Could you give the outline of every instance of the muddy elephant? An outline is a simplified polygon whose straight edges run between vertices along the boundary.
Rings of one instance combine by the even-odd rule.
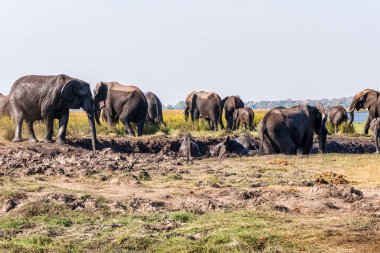
[[[97,115],[101,115],[101,108],[109,125],[113,126],[118,120],[124,124],[126,132],[131,136],[135,136],[135,131],[131,128],[131,123],[135,123],[137,128],[137,136],[141,136],[143,132],[143,129],[147,114],[148,104],[144,94],[137,86],[127,86],[120,84],[117,82],[98,82],[94,90],[94,98]],[[104,101],[103,108],[100,107]]]
[[[227,124],[227,129],[229,130],[233,130],[233,114],[237,109],[245,107],[243,102],[239,96],[228,96],[223,99],[222,102],[224,113]]]
[[[0,93],[0,117],[10,117],[11,115],[11,109],[9,100],[9,96],[6,96]]]
[[[187,134],[181,138],[181,145],[179,151],[179,156],[186,157],[187,159],[191,159],[193,157],[197,157],[201,156],[201,153],[198,145],[191,135]]]
[[[26,121],[28,128],[30,141],[37,142],[33,127],[34,120],[45,120],[47,130],[44,141],[49,143],[52,142],[53,130],[53,125],[54,119],[59,119],[59,129],[57,143],[65,143],[66,131],[69,118],[69,110],[82,108],[87,114],[92,134],[92,148],[95,153],[96,146],[95,108],[89,84],[81,80],[64,75],[46,76],[31,75],[22,77],[15,82],[12,87],[9,96],[12,113],[16,126],[15,135],[13,141],[17,142],[22,141],[21,131],[23,121]]]
[[[379,154],[379,147],[380,129],[380,118],[376,118],[372,120],[370,124],[370,128],[373,133],[373,137],[375,141],[376,151],[377,154]]]
[[[147,117],[147,121],[151,124],[156,125],[164,125],[163,119],[162,106],[160,99],[153,93],[151,92],[146,92],[145,95],[148,105]]]
[[[288,109],[272,109],[265,115],[259,127],[259,135],[261,139],[261,143],[260,152],[264,151],[267,154],[275,154],[279,153],[288,154],[297,154],[298,152],[302,152],[302,154],[310,154],[313,144],[313,139],[314,133],[318,135],[319,151],[324,153],[328,131],[325,126],[327,119],[326,113],[322,105],[318,104],[317,106],[303,105],[296,106]]]
[[[224,141],[218,144],[213,148],[212,153],[213,156],[217,156],[219,158],[227,156],[231,154],[243,156],[250,155],[254,155],[258,153],[257,146],[250,138],[246,136],[242,136],[237,138],[231,138],[229,135]]]
[[[370,124],[374,118],[376,118],[380,116],[380,99],[379,92],[376,91],[372,89],[366,89],[355,94],[348,111],[350,114],[350,122],[349,122],[351,125],[354,119],[354,112],[355,110],[359,111],[361,109],[368,109],[369,114],[364,128],[364,134],[368,134],[368,129],[369,131]]]
[[[334,133],[337,133],[338,131],[339,126],[344,122],[346,124],[348,119],[346,110],[345,109],[343,106],[333,106],[327,109],[328,118],[333,126],[334,128]]]
[[[234,130],[238,130],[240,128],[240,124],[243,124],[245,130],[247,130],[247,125],[250,131],[251,131],[255,130],[254,125],[254,113],[252,109],[248,107],[244,107],[246,108],[240,108],[234,111],[233,116],[233,125],[232,129]]]
[[[221,129],[225,129],[222,120],[222,105],[220,96],[215,93],[211,92],[207,92],[201,91],[197,92],[193,91],[186,97],[185,102],[185,119],[187,122],[189,114],[192,121],[197,121],[200,117],[206,120],[211,130],[218,131],[218,124],[220,124]]]

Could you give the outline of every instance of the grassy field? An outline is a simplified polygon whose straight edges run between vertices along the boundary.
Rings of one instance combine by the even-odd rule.
[[[185,133],[190,133],[194,136],[217,136],[224,135],[226,132],[222,130],[216,133],[209,131],[207,124],[203,119],[195,123],[185,121],[183,111],[179,110],[169,110],[163,112],[165,126],[161,127],[152,126],[146,124],[144,128],[144,134],[149,135],[164,135],[179,136]],[[89,136],[90,129],[86,115],[82,112],[71,112],[69,121],[67,134],[69,138],[80,138],[84,136]],[[125,136],[124,126],[120,123],[113,127],[109,127],[106,122],[101,125],[97,125],[97,134],[100,136],[105,136],[118,137]],[[0,140],[12,140],[14,133],[14,122],[9,118],[1,118],[0,123],[2,127],[0,130]],[[341,124],[339,131],[346,133],[362,133],[364,127],[364,123],[355,123],[355,124],[345,126]],[[37,138],[41,140],[45,133],[45,126],[43,122],[35,122],[34,125]],[[259,109],[261,110],[254,110],[255,116],[254,120],[255,126],[257,126],[268,110]],[[28,135],[25,126],[23,128],[23,136],[26,140]],[[328,129],[332,134],[333,128],[329,122],[327,124]],[[55,124],[55,134],[58,130],[58,123],[56,119]],[[226,122],[223,116],[224,125],[226,126]],[[243,131],[243,128],[238,131]]]

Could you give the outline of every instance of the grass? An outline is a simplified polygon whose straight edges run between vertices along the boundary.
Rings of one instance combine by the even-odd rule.
[[[194,136],[222,136],[227,133],[225,131],[213,132],[209,130],[207,123],[203,120],[193,123],[190,121],[185,121],[183,111],[177,110],[169,110],[163,112],[165,126],[157,126],[145,124],[144,129],[144,135],[163,135],[180,136],[186,133],[190,133]],[[82,112],[71,112],[68,125],[67,136],[70,138],[77,138],[90,137],[90,129],[86,115]],[[101,125],[97,125],[97,132],[98,136],[121,137],[126,135],[124,127],[121,123],[116,124],[115,126],[111,127],[106,123],[102,123]],[[15,126],[13,121],[9,118],[1,118],[0,121],[1,126],[0,133],[0,139],[9,141],[13,139]],[[340,132],[349,133],[362,133],[364,129],[364,123],[354,123],[356,124],[346,126],[342,124],[339,129]],[[45,134],[45,124],[42,122],[35,122],[34,126],[37,138],[41,141]],[[259,109],[261,110],[254,110],[255,114],[254,123],[256,128],[268,110]],[[28,139],[28,134],[25,124],[23,127],[23,138]],[[333,126],[328,122],[327,127],[330,133],[333,133]],[[58,129],[58,123],[56,119],[54,126],[54,131],[57,135]],[[226,126],[226,122],[223,116],[224,125]],[[242,128],[238,131],[243,132]]]

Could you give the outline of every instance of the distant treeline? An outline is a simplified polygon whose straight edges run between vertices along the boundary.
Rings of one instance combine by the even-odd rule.
[[[298,105],[303,104],[316,105],[314,104],[321,103],[324,107],[328,107],[337,105],[341,105],[348,109],[353,98],[354,97],[345,97],[341,98],[326,99],[328,98],[317,100],[294,100],[290,99],[277,101],[261,101],[257,102],[251,101],[246,102],[245,105],[254,109],[268,109],[281,106],[287,108]],[[184,101],[180,101],[175,105],[171,105],[163,106],[165,110],[184,110],[185,106],[184,105]]]

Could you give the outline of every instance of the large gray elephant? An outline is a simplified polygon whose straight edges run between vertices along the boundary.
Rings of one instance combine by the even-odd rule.
[[[310,154],[313,144],[313,139],[314,133],[318,135],[319,149],[322,154],[325,150],[326,139],[328,132],[325,125],[327,119],[325,111],[322,105],[313,106],[307,105],[300,105],[287,109],[283,108],[270,110],[264,117],[259,127],[259,135],[261,139],[261,145],[260,150],[263,151],[267,154],[275,154],[279,153],[290,154],[296,154],[300,151],[304,154]]]
[[[240,108],[244,108],[244,104],[240,97],[238,96],[228,96],[223,99],[222,102],[223,107],[226,121],[227,121],[227,128],[228,130],[232,130],[233,128],[233,115],[234,111]]]
[[[46,128],[47,130],[44,142],[52,142],[53,130],[53,125],[54,119],[59,119],[59,131],[57,141],[59,143],[65,143],[66,131],[69,118],[69,109],[78,109],[82,108],[87,114],[92,134],[92,146],[94,153],[96,149],[96,144],[95,111],[94,102],[89,84],[81,80],[70,77],[66,75],[44,76],[31,75],[25,76],[17,80],[12,86],[9,97],[12,114],[16,124],[15,136],[13,141],[17,142],[22,141],[21,131],[23,121],[26,121],[28,128],[30,141],[37,142],[34,131],[33,126],[34,121],[39,120],[46,120]]]
[[[143,132],[143,129],[146,118],[148,105],[144,94],[137,86],[127,86],[120,84],[117,82],[98,82],[94,91],[94,98],[96,107],[97,115],[100,115],[101,109],[103,109],[106,118],[109,125],[114,125],[118,119],[124,124],[126,132],[130,135],[135,136],[135,132],[130,125],[132,123],[136,123],[137,129],[137,136],[141,136]],[[104,108],[100,107],[103,103]]]
[[[163,118],[162,109],[162,105],[160,100],[154,93],[150,92],[146,92],[145,94],[146,100],[147,98],[148,108],[147,119],[150,124],[160,125],[164,125]]]
[[[9,100],[9,96],[6,96],[0,93],[0,117],[10,117],[11,115],[11,110]]]
[[[334,128],[334,133],[337,133],[338,129],[338,128],[343,122],[347,123],[348,118],[347,113],[344,107],[342,106],[333,106],[327,109],[328,118],[333,126]]]
[[[187,122],[189,114],[193,122],[201,118],[205,119],[208,123],[211,130],[217,131],[219,122],[221,129],[225,129],[222,120],[222,106],[221,99],[219,95],[213,92],[207,92],[201,91],[197,92],[193,91],[186,97],[185,104],[185,119]]]
[[[372,120],[378,117],[380,117],[380,99],[379,92],[376,91],[372,89],[366,89],[357,93],[356,93],[353,99],[348,111],[350,114],[350,123],[351,125],[354,119],[354,112],[355,110],[359,111],[361,109],[368,109],[369,114],[366,122],[364,130],[364,134],[368,134],[369,127]]]

